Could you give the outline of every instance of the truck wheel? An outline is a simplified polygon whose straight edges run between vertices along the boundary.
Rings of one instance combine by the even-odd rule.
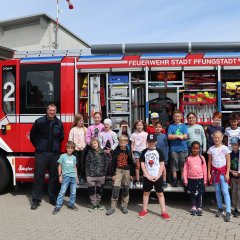
[[[10,175],[11,177],[9,167],[8,168],[7,164],[1,156],[0,158],[0,177],[1,175],[0,180],[0,193],[1,193],[5,190],[8,185],[10,181]]]

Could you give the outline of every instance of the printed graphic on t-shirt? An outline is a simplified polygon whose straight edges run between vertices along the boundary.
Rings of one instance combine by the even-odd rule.
[[[195,129],[194,132],[195,134],[199,135],[201,133],[200,129]]]
[[[124,153],[120,153],[117,157],[117,167],[124,167],[128,165],[128,155]]]
[[[72,158],[67,158],[66,161],[66,165],[69,166],[73,166],[74,164],[74,162]]]
[[[160,166],[159,159],[159,153],[155,150],[151,150],[153,151],[148,150],[145,154],[145,166],[149,174],[149,175],[154,176],[158,176]]]
[[[183,133],[181,131],[181,125],[179,125],[175,133],[177,135],[183,135]]]

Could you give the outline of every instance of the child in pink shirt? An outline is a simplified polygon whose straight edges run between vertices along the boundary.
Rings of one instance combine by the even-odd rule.
[[[94,124],[88,127],[86,134],[86,142],[89,146],[90,144],[90,140],[93,138],[99,138],[100,134],[103,130],[104,126],[101,122],[102,118],[102,114],[99,112],[95,112],[94,115]]]
[[[184,166],[183,174],[184,176],[184,183],[188,192],[191,194],[192,205],[192,209],[190,211],[191,215],[196,216],[194,215],[202,216],[203,213],[202,208],[202,196],[204,191],[204,187],[207,183],[207,171],[206,162],[204,157],[200,155],[200,151],[201,147],[199,142],[195,141],[191,143],[191,149],[190,154],[186,159]]]

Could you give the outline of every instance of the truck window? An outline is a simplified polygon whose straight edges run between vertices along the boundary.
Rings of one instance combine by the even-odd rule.
[[[60,92],[59,94],[60,88],[60,75],[59,71],[60,69],[56,63],[51,65],[26,65],[21,68],[21,95],[23,100],[21,104],[21,113],[41,113],[39,114],[45,113],[46,107],[49,103],[53,102],[57,105],[59,113],[59,105],[60,100],[59,98]]]
[[[3,109],[6,114],[14,114],[16,113],[15,98],[16,71],[16,67],[14,66],[3,66],[2,71],[3,76],[2,77],[3,81],[2,96],[2,103]]]

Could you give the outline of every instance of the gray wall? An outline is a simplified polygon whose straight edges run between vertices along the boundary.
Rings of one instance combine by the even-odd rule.
[[[20,51],[41,50],[46,50],[53,49],[53,45],[55,41],[55,26],[53,22],[39,21],[42,23],[36,23],[25,25],[8,28],[5,30],[1,29],[0,34],[0,46],[2,46],[16,50]],[[72,35],[60,28],[59,31],[59,49],[63,50],[70,49],[79,49],[86,48],[81,42],[81,41],[76,38]]]

